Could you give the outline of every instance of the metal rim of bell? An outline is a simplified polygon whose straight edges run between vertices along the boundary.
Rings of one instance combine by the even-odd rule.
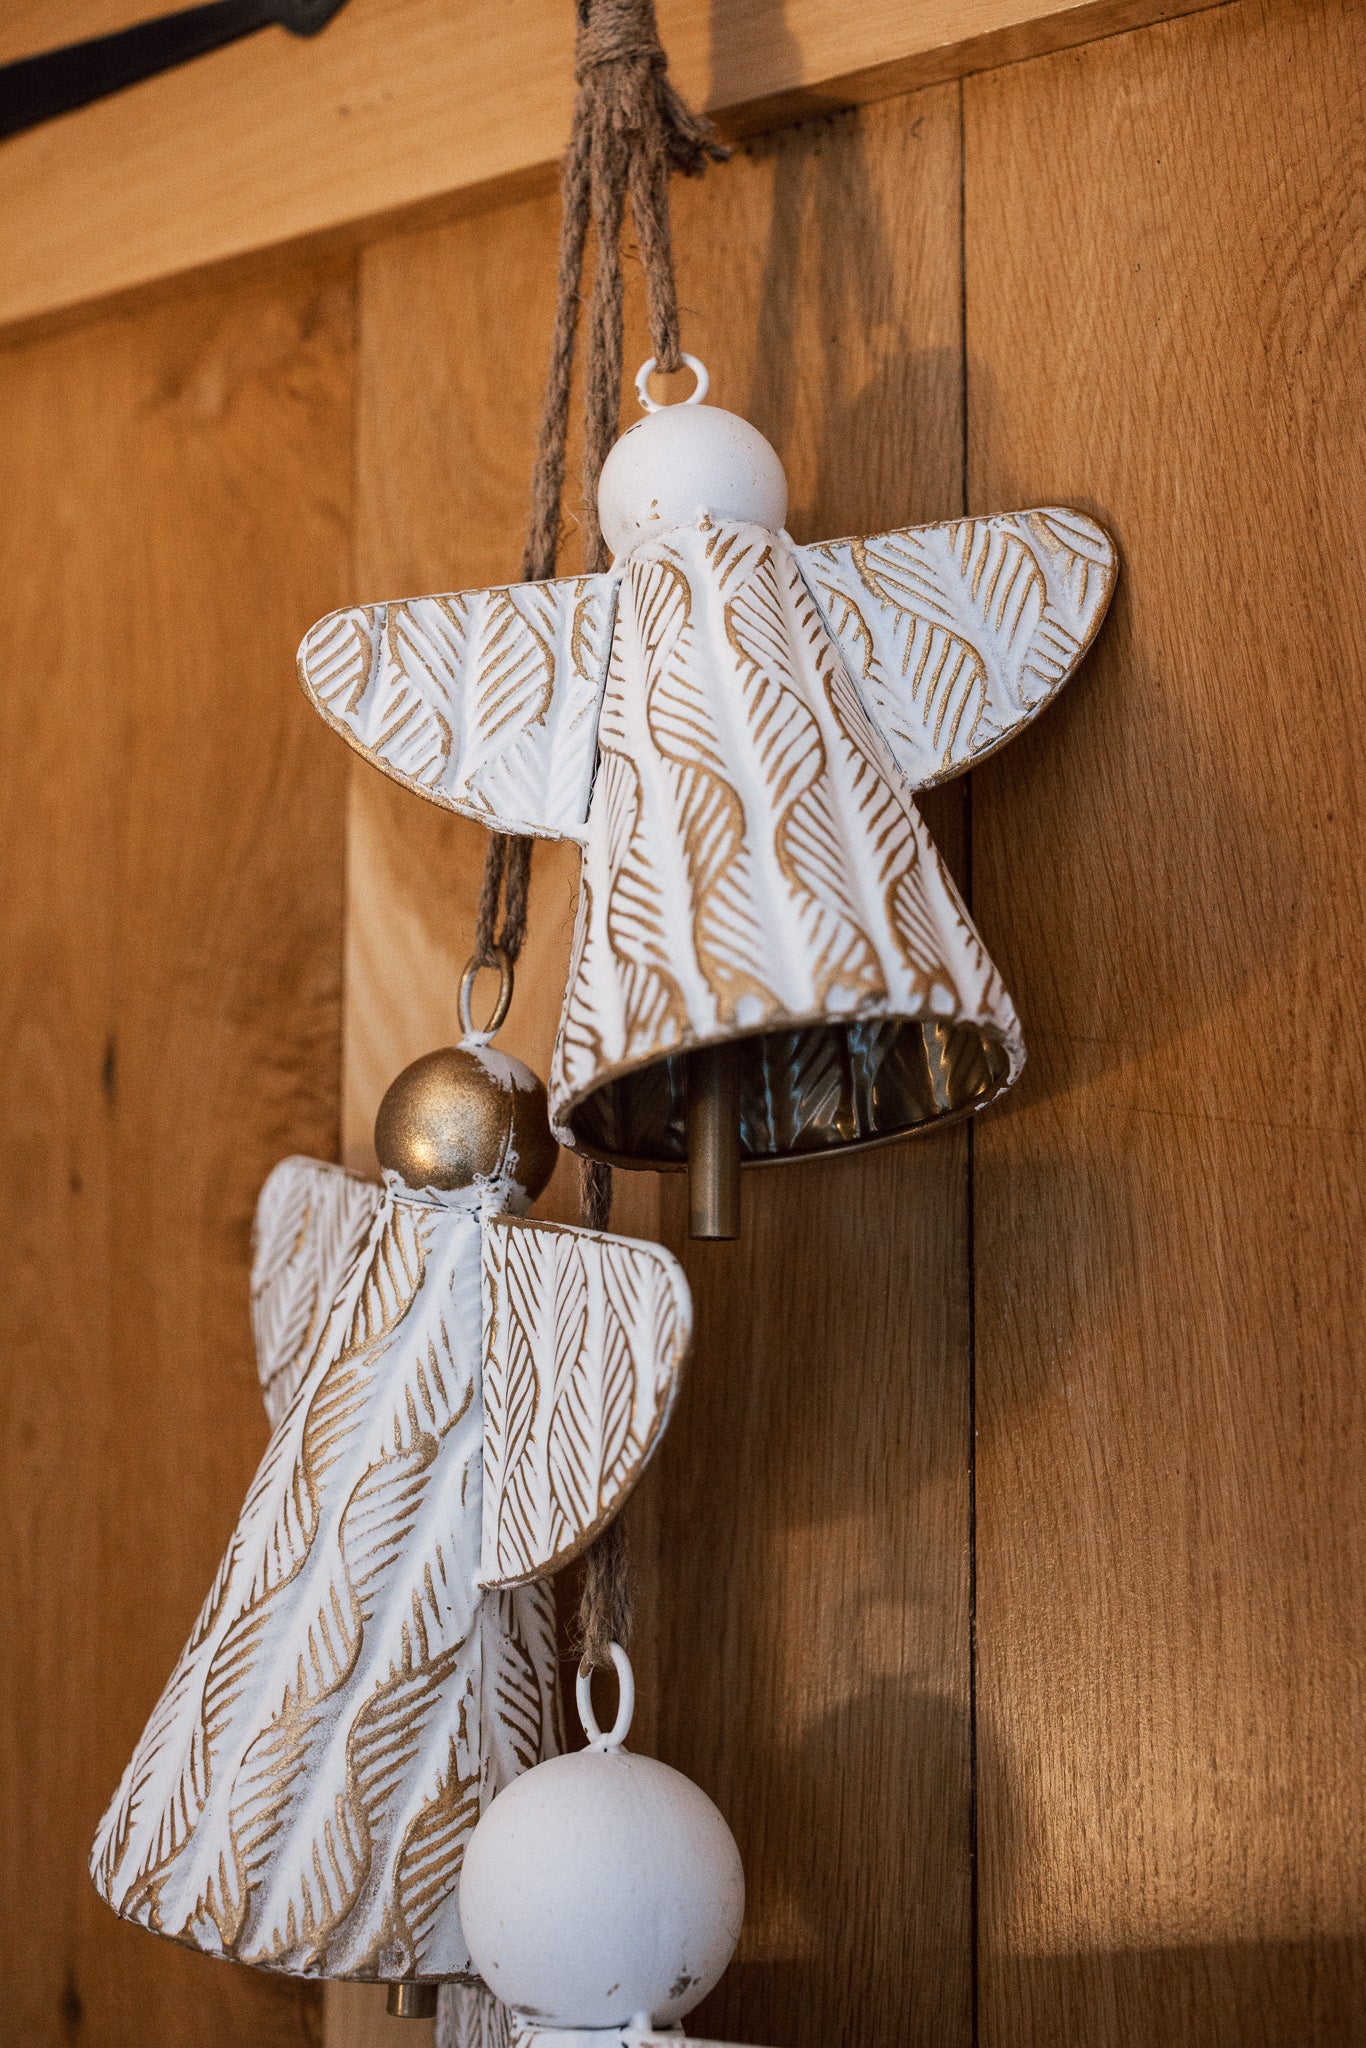
[[[904,1051],[924,1058],[924,1069],[907,1078],[916,1083],[899,1101],[885,1099],[871,1123],[864,1122],[853,1100],[832,1117],[802,1120],[770,1146],[752,1148],[742,1130],[740,1164],[746,1169],[792,1164],[884,1146],[959,1121],[988,1106],[1014,1083],[1024,1059],[1018,1042],[989,1022],[961,1017],[901,1017],[799,1018],[652,1051],[609,1070],[574,1100],[556,1107],[556,1122],[579,1154],[615,1166],[665,1172],[687,1167],[685,1070],[700,1052],[727,1050],[740,1064],[779,1057],[810,1034],[829,1034],[849,1054],[849,1038],[859,1030],[880,1029]],[[633,1099],[653,1070],[666,1115],[642,1118],[633,1132],[622,1129],[621,1114],[645,1107]],[[751,1078],[740,1094],[775,1110],[775,1092]],[[939,1037],[938,1057],[931,1060],[930,1036]],[[930,1066],[945,1068],[937,1082]]]

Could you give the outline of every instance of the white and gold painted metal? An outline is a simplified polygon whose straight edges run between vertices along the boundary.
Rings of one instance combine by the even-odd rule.
[[[467,1980],[470,2009],[453,2014],[461,2040],[501,2029],[474,1976],[456,1892],[465,1841],[495,1792],[560,1748],[553,1596],[546,1576],[585,1546],[623,1502],[668,1419],[689,1340],[691,1307],[681,1268],[655,1245],[535,1222],[523,1213],[554,1164],[543,1090],[532,1074],[475,1036],[399,1076],[378,1121],[382,1187],[312,1159],[286,1159],[269,1178],[258,1205],[252,1307],[272,1436],[209,1596],[100,1829],[91,1860],[96,1886],[121,1915],[188,1945],[286,1973],[396,1984],[399,2011],[429,2009],[437,1980]]]
[[[776,452],[744,419],[693,401],[647,412],[615,445],[601,474],[599,516],[616,560],[604,574],[349,608],[315,625],[299,650],[302,685],[319,711],[367,759],[429,800],[506,831],[578,840],[584,853],[577,926],[549,1091],[559,1141],[615,1165],[666,1168],[705,1157],[693,1204],[695,1235],[735,1235],[739,1167],[885,1141],[986,1105],[1014,1080],[1024,1059],[1020,1029],[1007,992],[918,814],[912,793],[956,776],[1004,745],[1050,702],[1086,653],[1112,595],[1117,557],[1106,532],[1079,512],[1050,507],[797,547],[784,530],[787,484]]]

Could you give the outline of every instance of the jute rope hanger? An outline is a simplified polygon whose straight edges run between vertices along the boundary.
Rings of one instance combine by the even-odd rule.
[[[643,269],[652,352],[662,374],[683,367],[667,190],[671,172],[695,177],[730,154],[706,119],[689,111],[669,81],[653,0],[576,0],[575,108],[561,175],[562,214],[551,350],[535,459],[521,578],[530,582],[554,576],[561,529],[569,408],[585,255],[591,224],[594,249],[584,374],[583,522],[587,573],[605,569],[609,557],[596,514],[600,471],[618,433],[623,351],[623,281],[620,241],[628,195]],[[489,842],[476,918],[473,959],[478,965],[516,964],[526,936],[532,839],[493,833]],[[617,1517],[588,1552],[578,1627],[585,1665],[610,1666],[612,1641],[630,1647],[631,1597],[621,1518]],[[580,1161],[580,1220],[589,1229],[606,1229],[611,1207],[611,1169],[597,1162]]]
[[[552,345],[532,480],[531,507],[522,565],[522,580],[541,580],[555,574],[561,523],[570,394],[578,324],[580,285],[590,220],[596,241],[584,390],[585,430],[583,493],[587,570],[594,573],[608,564],[596,510],[598,477],[618,429],[622,369],[623,295],[620,236],[628,190],[644,271],[653,355],[664,374],[682,367],[668,200],[669,174],[701,175],[707,161],[729,156],[707,121],[688,111],[669,81],[652,0],[577,0],[576,79],[579,88],[561,178],[562,213]],[[499,951],[515,963],[525,938],[531,839],[492,835],[476,921],[475,956],[481,964],[495,964]],[[503,928],[496,930],[501,899]]]

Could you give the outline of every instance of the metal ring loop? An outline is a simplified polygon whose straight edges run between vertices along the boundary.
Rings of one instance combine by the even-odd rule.
[[[701,360],[689,354],[682,354],[681,362],[693,371],[696,381],[695,389],[684,399],[675,403],[686,405],[697,405],[702,403],[709,389],[709,373]],[[651,398],[648,392],[648,380],[658,366],[657,358],[651,355],[640,368],[635,381],[636,396],[646,413],[653,413],[666,408]]]
[[[464,1039],[485,1042],[493,1037],[505,1020],[510,1007],[514,986],[514,971],[512,962],[502,947],[494,946],[494,962],[481,960],[477,955],[472,955],[465,968],[459,992],[459,1015]],[[472,1021],[471,1006],[474,983],[483,966],[497,964],[500,976],[500,986],[493,1013],[487,1024],[477,1030]]]
[[[590,1748],[604,1752],[618,1750],[623,1746],[631,1725],[635,1701],[634,1673],[629,1658],[621,1646],[613,1641],[610,1650],[619,1688],[617,1715],[611,1728],[605,1735],[600,1728],[593,1709],[591,1694],[592,1667],[581,1661],[576,1682],[576,1698],[579,1715]]]

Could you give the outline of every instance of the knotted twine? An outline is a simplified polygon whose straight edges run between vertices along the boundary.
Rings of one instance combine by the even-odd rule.
[[[597,517],[597,480],[618,432],[623,350],[623,281],[620,241],[628,193],[645,279],[648,321],[656,367],[666,374],[682,368],[668,195],[670,173],[695,176],[729,155],[707,120],[691,113],[670,83],[653,0],[576,0],[575,103],[570,140],[561,168],[562,212],[552,344],[532,479],[531,509],[522,565],[522,580],[537,581],[554,576],[561,529],[569,407],[584,261],[591,223],[594,245],[584,381],[583,516],[586,572],[601,572],[610,560]],[[532,840],[495,833],[490,838],[476,918],[474,956],[481,965],[516,964],[526,933]],[[609,1523],[587,1553],[577,1632],[586,1665],[609,1666],[612,1640],[629,1647],[631,1628],[630,1580],[620,1517]],[[606,1229],[611,1209],[611,1169],[597,1162],[580,1161],[580,1219],[590,1229]]]

